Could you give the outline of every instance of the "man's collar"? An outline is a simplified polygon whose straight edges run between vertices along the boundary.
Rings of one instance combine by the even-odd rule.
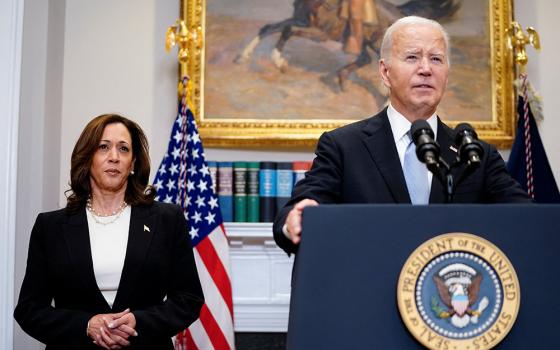
[[[388,118],[395,141],[396,142],[402,138],[406,134],[410,131],[411,123],[405,116],[400,113],[390,104],[389,105],[387,111]],[[437,139],[437,114],[435,113],[426,120],[434,132],[434,140]]]

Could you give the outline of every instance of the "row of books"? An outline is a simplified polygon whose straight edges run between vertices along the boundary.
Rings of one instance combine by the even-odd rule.
[[[254,162],[236,161],[232,162],[220,161],[208,161],[208,165],[212,179],[212,185],[217,194],[224,222],[272,222],[276,214],[286,203],[289,199],[294,185],[305,176],[311,165],[311,161],[279,162],[266,161],[260,162]]]

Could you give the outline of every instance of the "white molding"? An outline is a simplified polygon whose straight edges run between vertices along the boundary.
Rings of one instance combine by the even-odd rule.
[[[228,223],[225,226],[229,241],[230,251],[230,263],[234,309],[234,329],[238,332],[287,332],[289,313],[291,273],[293,264],[293,257],[288,257],[274,242],[272,232],[272,223]]]
[[[235,332],[287,332],[288,319],[289,315],[289,305],[269,305],[263,304],[261,305],[237,305],[234,310],[235,320]]]
[[[22,47],[23,15],[24,4],[23,0],[5,0],[0,2],[0,49],[1,54],[0,61],[0,138],[3,145],[0,155],[0,276],[0,349],[13,349],[13,330],[14,282],[16,211],[17,163],[18,131],[21,61]]]
[[[272,223],[260,223],[230,222],[224,223],[228,238],[236,238],[241,237],[250,238],[248,237],[257,238],[272,238]]]

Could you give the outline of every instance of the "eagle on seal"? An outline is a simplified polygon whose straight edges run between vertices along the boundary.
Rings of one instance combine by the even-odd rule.
[[[471,309],[477,300],[482,280],[482,275],[469,266],[461,263],[457,263],[445,267],[437,274],[433,277],[435,283],[441,300],[448,309],[446,312],[441,312],[438,316],[442,318],[452,317],[452,323],[456,326],[461,328],[467,325],[470,320],[470,316],[478,316],[481,311]]]

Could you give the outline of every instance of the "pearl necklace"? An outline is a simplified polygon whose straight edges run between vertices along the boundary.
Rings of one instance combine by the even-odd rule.
[[[91,198],[88,198],[86,205],[87,210],[91,213],[93,218],[95,222],[101,225],[108,225],[113,223],[117,221],[120,217],[128,205],[124,200],[118,209],[107,215],[102,214],[97,212],[93,207]],[[104,221],[99,218],[108,218],[113,217],[108,221]]]

